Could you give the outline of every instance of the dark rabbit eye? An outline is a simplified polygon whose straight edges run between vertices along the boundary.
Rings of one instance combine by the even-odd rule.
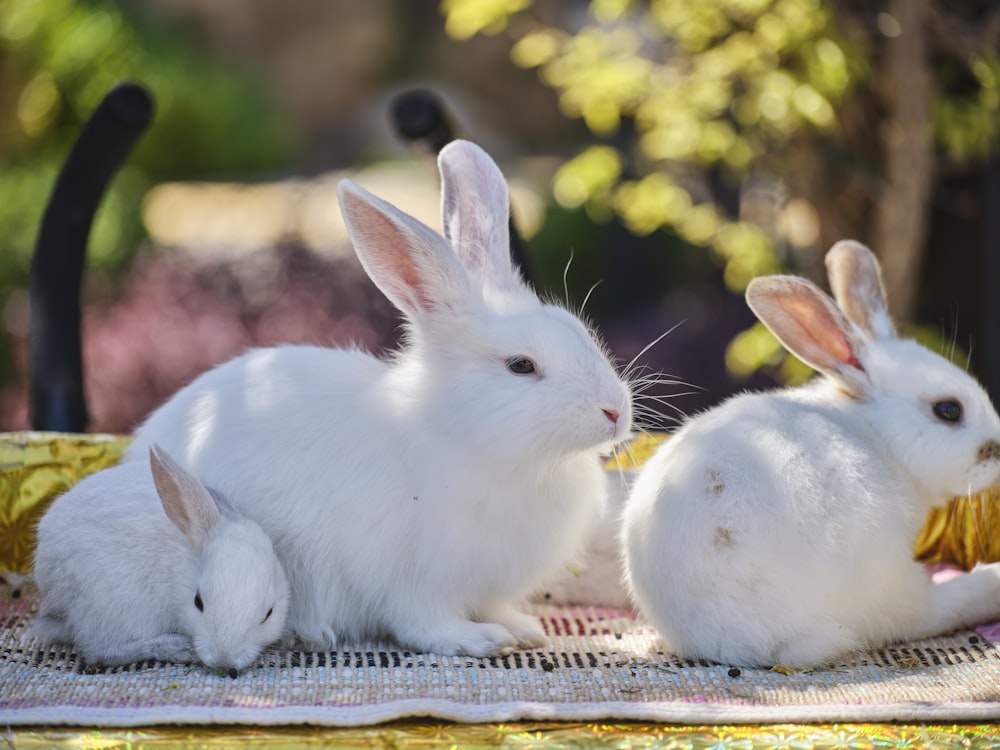
[[[261,622],[261,624],[265,623],[271,616],[273,612],[273,607],[272,607],[270,608],[269,608],[264,618]]]
[[[936,418],[943,422],[954,424],[961,421],[963,414],[962,404],[959,401],[951,399],[934,402],[932,409]]]
[[[194,599],[194,603],[196,607],[199,611],[204,611],[204,604],[199,592],[197,592]]]
[[[526,357],[520,356],[508,358],[506,362],[508,370],[515,374],[530,374],[535,372],[535,366],[532,360]]]

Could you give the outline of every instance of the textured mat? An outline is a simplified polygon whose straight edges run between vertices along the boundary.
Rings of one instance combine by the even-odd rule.
[[[16,598],[0,586],[0,726],[37,724],[124,727],[159,724],[360,725],[416,716],[467,722],[503,722],[519,720],[650,721],[692,724],[869,721],[982,721],[1000,718],[1000,652],[981,635],[968,631],[860,655],[830,670],[788,674],[681,660],[663,652],[649,625],[625,612],[592,609],[538,608],[551,641],[548,646],[493,659],[416,654],[377,642],[329,652],[268,651],[236,680],[200,666],[151,662],[104,670],[88,669],[70,648],[49,648],[26,636],[26,627],[38,606],[30,593]]]

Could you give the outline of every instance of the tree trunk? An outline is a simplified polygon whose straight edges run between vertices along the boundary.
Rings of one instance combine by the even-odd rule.
[[[930,103],[932,90],[925,33],[930,0],[891,0],[888,12],[898,24],[898,33],[889,38],[885,45],[878,94],[885,108],[886,115],[881,133],[884,157],[884,185],[876,206],[873,248],[881,259],[890,310],[898,323],[912,322],[915,312],[921,261],[923,255],[928,207],[933,179],[933,147],[930,129]]]

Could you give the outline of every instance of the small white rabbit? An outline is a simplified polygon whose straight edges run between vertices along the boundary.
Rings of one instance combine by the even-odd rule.
[[[40,596],[40,610],[32,625],[34,634],[47,642],[74,643],[86,662],[111,666],[149,659],[181,662],[200,661],[209,667],[239,670],[250,664],[264,647],[282,637],[289,601],[288,583],[267,536],[220,495],[204,487],[155,445],[149,452],[149,461],[118,465],[86,477],[53,502],[39,523],[33,571]]]
[[[212,485],[229,494],[271,536],[292,584],[290,627],[307,645],[330,646],[338,640],[387,635],[411,648],[445,654],[491,655],[544,642],[541,623],[516,608],[549,572],[575,557],[606,502],[600,455],[628,436],[632,397],[590,330],[566,310],[540,301],[511,266],[508,245],[508,189],[499,168],[477,145],[455,140],[440,152],[444,236],[346,180],[339,185],[341,208],[359,259],[373,281],[407,318],[407,345],[384,361],[359,350],[290,346],[253,350],[202,375],[170,399],[137,430],[130,457],[156,440]]]
[[[847,241],[835,244],[826,257],[827,267],[840,307],[807,280],[777,275],[755,279],[747,289],[747,303],[788,349],[825,376],[801,388],[739,395],[690,421],[659,449],[643,470],[626,507],[623,537],[628,578],[636,600],[674,654],[743,666],[780,666],[803,669],[826,665],[851,650],[875,647],[897,640],[928,637],[1000,616],[1000,565],[986,565],[944,584],[932,584],[923,566],[912,559],[912,545],[929,509],[956,495],[982,490],[1000,481],[1000,421],[984,391],[967,373],[912,341],[897,338],[887,313],[878,261],[865,246]]]

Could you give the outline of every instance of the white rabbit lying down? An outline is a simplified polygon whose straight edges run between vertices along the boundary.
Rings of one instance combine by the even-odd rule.
[[[1000,481],[1000,422],[986,394],[968,374],[914,342],[897,338],[887,313],[879,268],[872,253],[855,242],[840,242],[827,255],[827,266],[840,309],[813,284],[798,278],[778,276],[757,279],[746,290],[753,311],[795,355],[825,375],[805,387],[738,396],[688,422],[644,467],[626,506],[623,537],[628,578],[636,600],[675,654],[736,665],[808,668],[827,664],[849,651],[903,639],[917,639],[1000,617],[1000,566],[991,563],[944,584],[931,584],[923,566],[912,559],[912,545],[930,508],[956,495],[982,490]]]
[[[39,522],[33,571],[40,595],[40,611],[32,626],[36,636],[50,642],[73,642],[89,664],[118,665],[149,659],[186,662],[198,660],[211,667],[242,669],[251,663],[265,646],[281,638],[289,601],[288,583],[268,537],[219,495],[208,490],[155,446],[149,453],[149,461],[116,466],[84,478],[53,503]]]
[[[330,647],[336,640],[388,635],[411,648],[447,654],[491,655],[542,643],[545,635],[539,622],[516,608],[547,574],[575,557],[606,501],[600,455],[629,435],[632,396],[590,331],[568,311],[540,301],[511,266],[508,247],[508,191],[500,170],[477,145],[456,140],[440,152],[444,237],[346,180],[339,188],[342,211],[357,253],[370,278],[407,318],[407,345],[384,361],[358,350],[295,346],[253,350],[197,378],[156,411],[137,431],[127,457],[135,458],[155,440],[235,502],[272,537],[293,589],[289,626],[307,644]]]

